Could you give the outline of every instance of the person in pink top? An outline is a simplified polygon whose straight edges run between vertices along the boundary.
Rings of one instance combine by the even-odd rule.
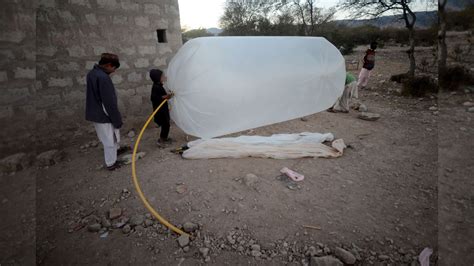
[[[363,59],[364,61],[363,66],[359,74],[357,86],[358,90],[360,88],[364,88],[366,87],[369,80],[371,70],[374,68],[375,64],[375,51],[377,47],[377,43],[373,41],[370,45],[370,49],[367,49],[367,50]],[[355,95],[356,98],[358,98],[358,95]]]

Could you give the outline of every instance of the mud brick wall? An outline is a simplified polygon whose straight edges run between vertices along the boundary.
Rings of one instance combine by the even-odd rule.
[[[149,100],[151,82],[147,74],[149,69],[154,68],[164,69],[182,44],[177,0],[41,0],[37,1],[17,0],[2,0],[1,20],[3,29],[0,35],[0,88],[2,92],[0,115],[0,122],[2,126],[0,148],[2,155],[22,150],[31,151],[33,140],[36,148],[68,141],[81,128],[87,127],[88,123],[84,119],[85,95],[85,77],[87,73],[99,59],[101,53],[108,52],[119,54],[121,66],[112,76],[119,97],[119,107],[126,122],[141,119],[151,111]],[[160,38],[156,30],[160,30]]]

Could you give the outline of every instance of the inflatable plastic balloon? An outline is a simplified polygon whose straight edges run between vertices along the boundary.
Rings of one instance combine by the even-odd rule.
[[[320,37],[204,37],[190,40],[184,44],[170,62],[167,72],[169,89],[175,93],[175,97],[170,100],[172,118],[181,129],[188,134],[203,138],[210,138],[297,118],[325,110],[333,105],[344,89],[345,75],[345,61],[338,49],[325,39]]]

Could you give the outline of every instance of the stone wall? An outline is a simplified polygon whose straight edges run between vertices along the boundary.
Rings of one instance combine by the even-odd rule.
[[[0,140],[0,150],[2,157],[8,152],[15,148],[24,149],[32,148],[27,146],[26,141],[30,143],[34,143],[35,116],[35,100],[36,90],[35,86],[36,72],[35,61],[36,63],[36,23],[35,19],[36,9],[34,2],[28,1],[2,0],[2,8],[0,8],[1,20],[0,41],[0,89],[1,93],[0,102],[0,123],[1,127]]]
[[[112,76],[119,97],[119,107],[126,122],[147,115],[151,110],[149,99],[151,84],[148,75],[149,68],[165,69],[171,58],[182,44],[177,0],[40,0],[33,6],[31,1],[7,0],[6,7],[2,9],[2,25],[6,24],[7,31],[1,33],[0,84],[3,93],[0,114],[0,122],[8,127],[1,134],[1,153],[32,149],[30,139],[41,149],[41,147],[68,141],[78,129],[90,125],[84,121],[85,91],[85,76],[105,51],[118,54],[122,65]],[[157,29],[166,31],[166,42],[158,43]]]

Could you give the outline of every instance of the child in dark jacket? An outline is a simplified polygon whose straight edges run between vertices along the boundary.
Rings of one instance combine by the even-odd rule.
[[[166,77],[162,71],[158,69],[152,69],[150,72],[150,77],[153,82],[151,93],[151,100],[154,111],[161,104],[163,100],[172,98],[174,94],[168,94],[164,88],[162,83],[166,82]],[[170,127],[170,116],[169,112],[168,103],[166,102],[154,116],[154,121],[157,125],[161,127],[161,131],[159,141],[158,139],[158,144],[163,144],[172,142],[170,138],[168,138]]]
[[[365,55],[363,59],[364,60],[362,69],[360,70],[357,86],[357,88],[362,88],[366,87],[369,79],[371,70],[374,68],[375,64],[375,51],[377,47],[377,43],[373,41],[370,45],[370,49],[367,50]]]

